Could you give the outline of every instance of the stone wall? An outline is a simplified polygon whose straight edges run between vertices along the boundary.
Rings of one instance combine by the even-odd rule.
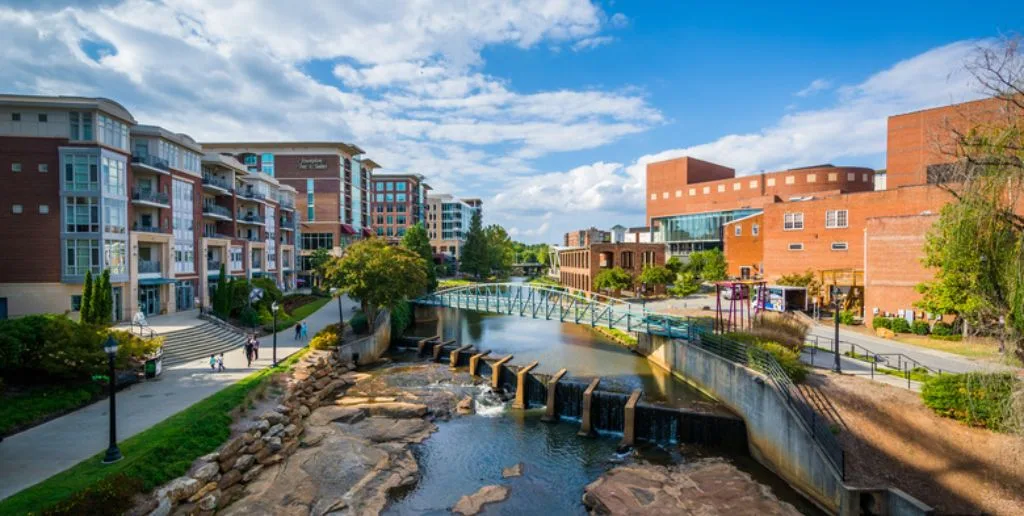
[[[375,331],[371,334],[348,343],[343,343],[336,351],[339,358],[356,363],[356,365],[363,365],[375,362],[386,352],[390,345],[391,339],[391,332],[390,313],[384,309],[377,318]]]

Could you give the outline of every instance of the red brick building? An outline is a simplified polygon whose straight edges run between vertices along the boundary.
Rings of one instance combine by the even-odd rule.
[[[383,237],[390,243],[398,243],[405,234],[408,228],[420,223],[426,224],[427,194],[431,189],[421,174],[376,174],[373,178],[373,195],[371,205],[371,221],[378,237]]]
[[[558,252],[559,266],[559,283],[574,290],[595,291],[593,280],[602,270],[620,267],[637,279],[646,266],[663,266],[666,261],[664,244],[630,242],[628,243],[594,243],[587,246],[564,249]],[[661,291],[660,287],[654,291]]]

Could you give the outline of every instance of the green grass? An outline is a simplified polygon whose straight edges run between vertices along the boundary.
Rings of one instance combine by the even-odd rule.
[[[286,318],[279,318],[277,324],[276,331],[281,331],[290,327],[309,316],[324,306],[333,299],[329,297],[320,297],[308,303],[299,306],[293,309],[290,316]],[[268,330],[272,324],[267,324],[264,328]]]
[[[936,376],[923,367],[916,367],[910,370],[910,379],[913,381],[924,382]],[[875,372],[904,379],[906,379],[906,374],[903,370],[893,369],[885,367],[877,367]]]
[[[563,286],[556,280],[546,276],[539,276],[529,280],[527,283],[534,285],[546,286],[559,287]]]
[[[594,326],[593,329],[597,332],[621,344],[631,347],[635,347],[637,344],[637,338],[626,332],[617,329],[598,326]]]
[[[8,395],[0,399],[0,435],[6,435],[18,430],[33,426],[53,417],[81,407],[95,400],[102,388],[98,385],[89,383],[75,386],[50,386],[34,388],[25,392]]]
[[[101,464],[102,452],[78,464],[0,502],[0,514],[8,515],[37,514],[81,491],[96,485],[106,478],[121,473],[141,480],[143,489],[147,491],[186,473],[195,459],[213,451],[228,439],[232,422],[231,412],[243,403],[248,395],[267,381],[275,374],[289,370],[307,350],[303,349],[289,357],[276,367],[256,372],[204,399],[146,430],[121,442],[119,446],[125,459],[110,465]]]
[[[448,288],[467,286],[476,284],[480,282],[470,280],[456,279],[447,279],[439,281],[438,286],[438,290]]]

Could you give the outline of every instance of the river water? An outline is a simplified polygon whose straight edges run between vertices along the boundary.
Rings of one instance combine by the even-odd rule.
[[[478,398],[476,404],[479,414],[438,423],[439,431],[415,449],[422,476],[418,484],[394,497],[386,512],[390,514],[447,514],[459,498],[487,485],[500,484],[510,488],[509,500],[486,506],[483,514],[586,514],[580,499],[585,486],[616,465],[634,461],[668,463],[688,462],[703,457],[722,457],[770,488],[774,495],[796,506],[803,513],[817,513],[816,509],[776,477],[745,455],[737,456],[692,445],[641,445],[629,453],[617,453],[620,436],[577,437],[578,424],[567,422],[550,424],[539,421],[544,409],[516,410]],[[551,374],[562,368],[569,369],[565,380],[601,377],[601,389],[629,392],[637,388],[644,390],[643,400],[707,411],[727,411],[713,400],[648,363],[645,359],[585,326],[516,316],[489,315],[452,309],[441,309],[439,320],[419,323],[406,334],[423,337],[439,334],[499,356],[514,354],[513,364],[539,363],[534,372]],[[520,478],[502,479],[501,469],[522,462],[525,474]]]

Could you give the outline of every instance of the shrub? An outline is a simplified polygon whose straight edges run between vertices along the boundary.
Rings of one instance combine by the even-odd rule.
[[[257,311],[257,314],[259,325],[265,327],[273,327],[273,316],[268,308],[266,304],[261,303]]]
[[[874,329],[883,328],[892,330],[892,319],[885,317],[875,317],[872,321],[872,328]]]
[[[846,325],[855,325],[856,321],[853,312],[848,310],[840,311],[839,316],[840,323]]]
[[[394,306],[391,311],[391,320],[392,338],[398,339],[404,331],[413,323],[413,312],[411,303],[407,301],[401,301]]]
[[[263,289],[263,297],[258,303],[261,307],[265,307],[269,308],[272,303],[276,302],[280,303],[283,299],[283,295],[282,293],[273,280],[267,277],[254,278],[251,282],[252,287]]]
[[[807,324],[788,314],[766,314],[762,317],[757,319],[749,333],[762,341],[774,342],[797,352],[803,347],[809,328]]]
[[[98,482],[94,485],[76,493],[66,500],[42,512],[42,516],[121,514],[132,508],[134,495],[144,489],[142,480],[123,474],[117,474]]]
[[[958,336],[955,331],[955,330],[951,324],[939,321],[932,326],[931,331],[933,337],[940,336]]]
[[[244,326],[248,327],[252,327],[256,326],[259,322],[259,315],[257,311],[253,308],[249,306],[245,306],[240,310],[239,320]]]
[[[341,343],[344,332],[344,323],[336,323],[327,326],[320,330],[313,338],[310,342],[310,347],[319,350],[332,349],[336,347]]]
[[[928,335],[930,332],[930,330],[928,322],[923,320],[917,320],[912,323],[911,328],[911,332],[917,335]]]
[[[896,333],[909,333],[911,329],[910,324],[906,319],[900,318],[892,318],[890,329]]]
[[[800,361],[800,353],[779,344],[772,342],[758,342],[756,346],[772,355],[780,365],[787,376],[795,383],[801,383],[805,380],[808,373],[808,367]]]
[[[118,344],[118,349],[116,363],[117,367],[122,369],[130,367],[132,361],[142,361],[156,352],[163,344],[165,338],[157,336],[151,339],[145,339],[137,335],[123,331],[112,330],[101,336],[104,341],[107,335],[113,336]]]
[[[364,334],[368,333],[368,323],[367,319],[365,315],[361,310],[351,317],[350,324],[354,333],[359,334]]]
[[[1015,385],[1014,373],[965,373],[963,374],[945,374],[934,377],[925,382],[922,392],[924,403],[939,415],[955,419],[972,426],[984,427],[993,430],[1005,430],[1007,426],[1012,392]]]

